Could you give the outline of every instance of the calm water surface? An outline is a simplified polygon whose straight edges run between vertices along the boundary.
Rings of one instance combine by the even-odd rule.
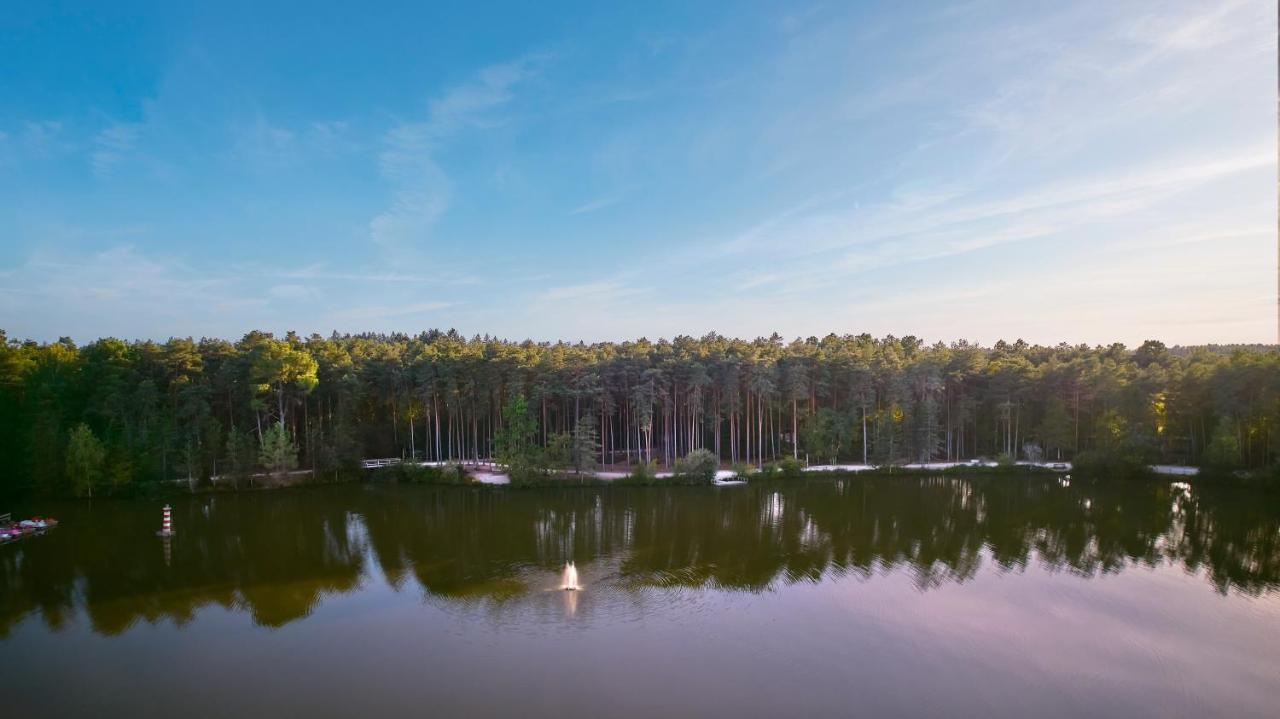
[[[1276,716],[1280,702],[1280,508],[1274,494],[1187,488],[1169,483],[1062,486],[1056,478],[818,480],[733,487],[528,490],[362,485],[188,498],[173,501],[177,537],[157,539],[161,502],[115,501],[19,508],[59,515],[63,525],[47,536],[0,548],[0,677],[4,709],[40,711],[45,716],[361,716],[374,714],[574,716]],[[584,590],[559,591],[560,569],[573,559]]]

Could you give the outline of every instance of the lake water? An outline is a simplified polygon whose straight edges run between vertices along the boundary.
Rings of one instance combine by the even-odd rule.
[[[14,508],[55,514],[63,525],[47,535],[0,548],[0,683],[4,714],[28,710],[47,716],[371,716],[378,712],[427,716],[954,716],[1275,717],[1280,711],[1280,504],[1274,494],[1158,483],[1070,484],[1038,477],[1017,479],[832,479],[708,488],[513,489],[354,485],[174,499],[175,538],[157,538],[163,501],[109,501]],[[573,560],[583,586],[577,593],[559,590],[561,569]]]

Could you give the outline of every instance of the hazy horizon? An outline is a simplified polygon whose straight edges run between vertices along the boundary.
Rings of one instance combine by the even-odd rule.
[[[1274,343],[1276,328],[1276,7],[1256,2],[1150,2],[1054,6],[978,1],[956,8],[938,4],[837,6],[758,3],[717,6],[425,8],[353,13],[324,5],[298,13],[230,3],[212,7],[49,5],[13,7],[3,20],[0,123],[0,327],[15,339],[239,337],[246,332],[416,332],[432,327],[518,339],[587,341],[688,336],[913,335],[931,341],[1128,344]]]
[[[581,339],[558,337],[506,336],[483,332],[466,332],[450,327],[434,327],[417,330],[302,332],[287,328],[281,331],[253,327],[238,335],[171,335],[160,337],[134,337],[115,335],[100,335],[81,338],[61,335],[52,339],[17,336],[0,327],[10,341],[35,341],[47,344],[69,339],[79,347],[101,340],[114,339],[126,342],[153,342],[162,344],[172,340],[220,340],[237,343],[253,332],[267,332],[278,338],[284,338],[291,332],[304,340],[316,335],[327,340],[335,336],[341,337],[374,336],[419,338],[433,333],[446,334],[452,332],[466,341],[481,338],[511,344],[534,343],[552,345],[557,344],[578,345],[635,343],[641,341],[652,343],[673,342],[678,338],[702,339],[714,335],[730,341],[752,342],[771,339],[775,334],[784,346],[796,342],[821,341],[829,337],[845,338],[866,335],[877,341],[893,338],[905,340],[910,337],[920,341],[922,348],[940,344],[952,347],[964,344],[990,350],[1000,341],[1010,345],[1022,342],[1031,347],[1108,348],[1120,343],[1130,350],[1136,350],[1148,341],[1160,342],[1173,351],[1206,348],[1274,348],[1280,345],[1274,342],[1245,342],[1167,343],[1154,336],[1133,342],[1118,340],[1096,343],[1059,341],[1050,343],[1029,341],[1021,337],[1001,337],[991,341],[982,341],[962,337],[950,339],[925,337],[909,333],[888,333],[880,335],[859,331],[834,331],[803,335],[788,335],[779,331],[750,336],[731,335],[712,330],[704,333],[677,333],[670,335],[640,335],[632,337],[607,337],[596,339]]]

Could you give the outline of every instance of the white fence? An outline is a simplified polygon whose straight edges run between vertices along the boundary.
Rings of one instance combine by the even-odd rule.
[[[402,464],[402,460],[399,458],[383,458],[381,459],[368,459],[362,460],[362,468],[367,469],[380,468]]]

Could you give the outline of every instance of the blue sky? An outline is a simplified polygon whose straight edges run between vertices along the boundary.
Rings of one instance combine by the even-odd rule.
[[[0,324],[13,338],[239,336],[248,331],[416,331],[434,326],[513,338],[589,340],[700,334],[805,336],[864,331],[937,340],[1201,343],[1274,341],[1276,264],[1276,9],[1273,2],[1127,2],[799,3],[532,3],[381,6],[158,3],[17,3],[0,18]]]

